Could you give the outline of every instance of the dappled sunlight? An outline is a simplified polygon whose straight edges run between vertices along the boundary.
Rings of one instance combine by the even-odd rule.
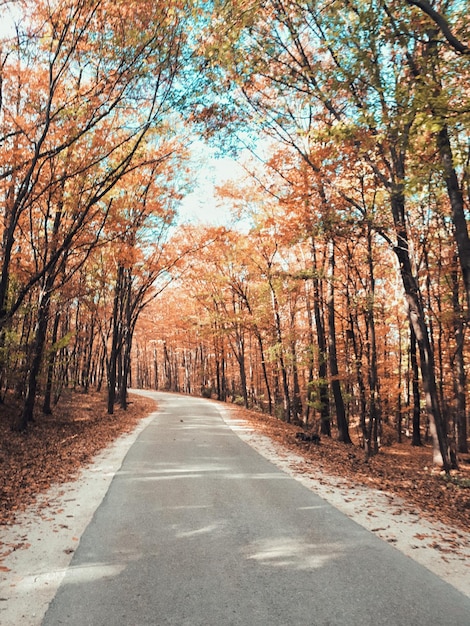
[[[160,475],[156,473],[151,472],[137,476],[133,475],[132,477],[132,481],[135,482],[166,481],[184,479],[195,479],[203,477],[203,473],[176,473],[165,475]]]
[[[129,559],[125,560],[127,561],[115,563],[105,563],[99,562],[77,566],[73,566],[67,571],[67,575],[63,582],[66,584],[76,584],[89,583],[103,579],[119,576],[124,570],[127,567]]]
[[[247,480],[277,480],[275,481],[289,479],[289,476],[287,474],[283,474],[279,472],[252,473],[249,472],[247,473],[232,473],[228,474],[223,478],[234,480],[232,479]]]
[[[194,469],[183,471],[175,471],[167,473],[151,472],[139,475],[132,474],[132,482],[139,482],[162,481],[168,481],[186,479],[195,479],[207,477],[208,473],[213,473],[217,479],[230,480],[238,480],[261,481],[271,480],[282,481],[290,479],[288,475],[276,472],[260,473],[251,473],[231,472],[230,470],[216,469]]]
[[[328,505],[325,500],[324,504],[311,506],[299,507],[298,510],[301,511],[305,511],[322,510],[328,508],[329,505]]]
[[[261,564],[277,568],[290,568],[298,570],[304,570],[317,569],[322,567],[330,561],[342,556],[344,549],[338,544],[310,544],[300,539],[296,539],[289,537],[281,537],[277,538],[269,538],[257,541],[252,544],[247,551],[247,558],[255,561]]]
[[[37,572],[33,574],[25,576],[13,582],[12,587],[14,587],[14,594],[19,597],[26,596],[31,593],[52,586],[58,586],[62,581],[67,570],[67,568],[58,569],[42,572]],[[2,601],[6,602],[9,598],[6,598]]]
[[[178,539],[186,539],[202,535],[211,533],[222,529],[227,523],[220,521],[205,526],[197,529],[177,532],[175,536]]]
[[[168,428],[168,432],[177,431],[180,433],[182,431],[191,431],[195,430],[200,431],[211,431],[211,434],[218,436],[226,436],[230,434],[230,430],[226,430],[217,425],[213,423],[202,423],[198,421],[193,419],[192,423],[183,425],[179,424],[176,426]]]
[[[175,505],[173,506],[169,506],[161,507],[167,510],[177,510],[175,511],[182,510],[198,510],[211,508],[207,505]]]
[[[155,481],[171,480],[189,478],[200,478],[209,473],[222,474],[231,470],[229,467],[221,465],[200,464],[202,465],[177,465],[165,468],[157,469],[153,469],[145,472],[137,473],[131,470],[127,471],[121,471],[120,476],[124,477],[136,482]]]
[[[120,476],[124,477],[136,482],[157,481],[165,481],[189,478],[193,479],[197,478],[210,477],[215,479],[234,480],[248,480],[252,481],[265,480],[288,480],[289,476],[287,474],[277,471],[259,473],[234,471],[234,467],[230,465],[217,463],[217,458],[213,459],[205,456],[200,460],[203,462],[192,465],[190,464],[172,464],[162,467],[138,473],[132,470],[120,472]]]
[[[24,577],[15,584],[15,595],[20,596],[25,596],[33,592],[37,593],[41,588],[45,589],[52,586],[57,586],[63,581],[64,584],[73,584],[88,583],[107,578],[111,578],[120,575],[128,565],[129,558],[125,561],[117,563],[95,563],[72,567],[36,573]]]

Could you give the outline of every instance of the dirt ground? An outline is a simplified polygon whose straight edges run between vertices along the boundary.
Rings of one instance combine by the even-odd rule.
[[[38,415],[25,433],[13,433],[10,429],[10,419],[18,407],[12,402],[0,406],[0,526],[14,524],[16,515],[34,502],[37,496],[47,490],[51,484],[64,482],[76,476],[81,468],[90,463],[94,455],[107,446],[121,434],[132,430],[138,422],[155,408],[154,402],[144,397],[132,395],[128,411],[117,409],[113,416],[107,415],[105,397],[95,393],[88,394],[68,394],[51,416]],[[324,437],[319,444],[301,441],[296,436],[300,429],[268,416],[231,406],[231,413],[250,424],[250,428],[270,438],[305,459],[306,463],[327,474],[337,476],[350,481],[395,494],[418,509],[423,516],[467,531],[470,527],[470,455],[460,458],[460,470],[447,479],[440,474],[432,471],[431,447],[413,448],[408,440],[401,444],[395,443],[382,449],[379,455],[367,461],[361,448],[356,445],[345,445]]]

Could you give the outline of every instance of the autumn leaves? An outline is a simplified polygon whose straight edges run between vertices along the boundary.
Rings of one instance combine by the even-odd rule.
[[[162,253],[162,243],[172,220],[182,178],[174,175],[184,151],[167,122],[173,99],[173,87],[186,34],[177,3],[79,1],[62,3],[36,2],[22,4],[20,14],[13,12],[13,23],[1,44],[1,129],[2,151],[0,174],[3,217],[0,286],[0,309],[2,396],[12,389],[24,397],[24,412],[16,418],[14,428],[23,430],[31,418],[39,386],[54,390],[57,398],[63,385],[101,384],[107,363],[109,377],[113,367],[108,340],[122,320],[110,319],[113,299],[125,273],[127,281],[139,282],[137,300],[162,269],[155,266]],[[139,248],[139,239],[147,228],[146,245]]]
[[[270,2],[181,3],[70,0],[51,9],[50,3],[35,2],[2,43],[1,124],[2,150],[0,179],[3,207],[0,301],[2,395],[13,389],[24,396],[26,406],[15,427],[26,428],[39,389],[57,396],[64,385],[108,387],[110,413],[118,396],[124,407],[137,331],[134,373],[141,383],[207,394],[271,411],[286,419],[312,419],[324,435],[333,431],[345,442],[356,423],[368,455],[378,451],[382,422],[395,422],[398,437],[411,417],[414,402],[416,444],[422,419],[433,439],[435,461],[448,470],[467,445],[465,330],[468,321],[470,249],[466,217],[468,206],[468,90],[468,24],[459,2],[449,3],[440,15],[425,2],[372,3]],[[188,174],[184,165],[189,134],[196,129],[221,146],[261,145],[261,159],[245,163],[252,180],[220,190],[221,199],[244,218],[245,230],[178,230],[167,240]],[[150,300],[175,278],[174,288],[136,331],[138,320]]]
[[[220,78],[233,89],[223,94],[224,114],[211,103],[204,111],[213,137],[218,122],[221,136],[239,132],[241,119],[262,132],[273,147],[263,155],[264,167],[249,166],[257,183],[252,191],[223,190],[225,195],[254,216],[247,252],[235,261],[259,268],[248,272],[252,303],[232,287],[214,300],[212,314],[215,318],[213,349],[221,356],[212,358],[218,397],[229,352],[242,369],[247,365],[240,355],[250,344],[250,366],[256,373],[252,403],[262,395],[286,420],[313,413],[324,429],[334,415],[340,439],[348,441],[348,423],[359,422],[363,444],[371,455],[379,448],[381,422],[395,421],[399,437],[414,397],[416,439],[422,410],[433,442],[435,463],[448,470],[456,464],[455,449],[467,450],[465,330],[468,318],[469,238],[465,213],[468,201],[468,95],[462,76],[469,76],[468,23],[461,3],[451,3],[439,14],[426,2],[362,3],[273,1],[217,3],[202,46],[215,87],[214,99],[220,91]],[[245,373],[240,368],[232,395],[246,403]],[[266,311],[252,324],[253,301]],[[408,322],[396,306],[403,293]],[[267,378],[255,359],[272,368]],[[412,362],[420,366],[420,389]],[[269,248],[261,265],[259,253]],[[310,272],[311,280],[297,280]],[[209,367],[200,356],[203,371]]]

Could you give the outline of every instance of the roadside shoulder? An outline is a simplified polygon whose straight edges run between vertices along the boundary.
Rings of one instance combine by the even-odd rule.
[[[39,626],[47,609],[59,586],[69,565],[80,538],[106,494],[114,476],[121,466],[127,452],[138,436],[155,417],[154,413],[141,420],[133,430],[117,438],[111,445],[95,456],[91,464],[81,470],[78,477],[68,482],[54,485],[46,492],[37,497],[37,501],[23,512],[18,514],[14,524],[2,527],[2,548],[4,552],[0,573],[0,625],[5,626]]]
[[[327,474],[317,468],[312,461],[296,454],[280,443],[259,432],[246,420],[241,419],[228,407],[220,405],[220,411],[224,420],[237,435],[275,465],[300,482],[352,519],[431,571],[470,598],[470,533],[436,522],[432,522],[422,517],[419,510],[394,494],[364,486],[349,479]]]

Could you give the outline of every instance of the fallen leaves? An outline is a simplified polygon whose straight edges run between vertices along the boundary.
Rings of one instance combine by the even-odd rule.
[[[55,408],[53,416],[37,414],[25,433],[13,433],[10,428],[11,419],[18,407],[13,401],[7,400],[0,408],[0,525],[14,523],[16,514],[34,502],[37,495],[44,492],[54,483],[61,483],[73,478],[83,466],[89,463],[98,452],[106,447],[121,434],[132,430],[139,420],[155,409],[155,402],[140,396],[132,396],[127,412],[116,408],[115,415],[107,415],[106,400],[103,394],[92,393],[88,394],[71,393]],[[54,506],[52,502],[41,505],[37,514],[41,514],[41,507]]]

